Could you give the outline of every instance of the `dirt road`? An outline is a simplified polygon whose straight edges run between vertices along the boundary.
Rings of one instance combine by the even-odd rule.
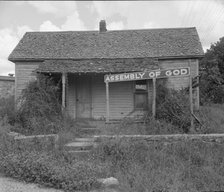
[[[0,192],[63,192],[62,190],[58,190],[50,188],[43,187],[36,184],[21,182],[23,181],[18,181],[14,179],[0,175]],[[120,192],[119,190],[113,189],[102,189],[100,190],[94,190],[90,192]]]
[[[36,184],[32,184],[19,181],[17,181],[13,179],[0,175],[0,192],[61,192],[63,191],[54,189],[50,188],[47,188],[41,187]]]

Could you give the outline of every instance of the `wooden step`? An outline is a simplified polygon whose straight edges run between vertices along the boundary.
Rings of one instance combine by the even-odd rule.
[[[89,150],[93,148],[95,144],[94,142],[71,142],[73,143],[69,143],[64,146],[65,149],[69,151],[72,150]]]
[[[83,138],[77,138],[76,137],[75,142],[94,142],[95,140],[95,138],[91,137],[87,137]]]

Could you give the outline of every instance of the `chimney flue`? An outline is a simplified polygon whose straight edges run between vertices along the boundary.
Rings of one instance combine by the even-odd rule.
[[[107,31],[106,26],[106,21],[105,20],[101,20],[99,24],[99,31],[102,32],[106,32]]]

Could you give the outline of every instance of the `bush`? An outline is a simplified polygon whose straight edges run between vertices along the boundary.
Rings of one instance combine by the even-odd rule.
[[[59,100],[60,87],[55,83],[53,79],[43,75],[39,75],[36,80],[29,83],[26,88],[22,91],[21,96],[18,100],[18,108],[16,118],[17,127],[26,134],[31,134],[37,131],[42,134],[47,133],[53,133],[57,132],[59,127],[55,126],[62,118],[61,107]],[[56,119],[58,122],[54,123]]]
[[[164,86],[160,84],[157,88],[157,93],[156,108],[157,106],[156,113],[156,118],[159,120],[164,120],[172,124],[180,129],[180,132],[188,133],[190,128],[190,121],[191,115],[190,110],[189,97],[186,89],[178,90],[174,90],[170,89],[170,90]]]

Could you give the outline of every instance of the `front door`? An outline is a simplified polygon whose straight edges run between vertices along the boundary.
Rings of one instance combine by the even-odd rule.
[[[76,83],[76,109],[77,113],[76,113],[77,118],[91,118],[91,80],[90,76],[86,75],[79,75],[81,76],[77,76]]]

